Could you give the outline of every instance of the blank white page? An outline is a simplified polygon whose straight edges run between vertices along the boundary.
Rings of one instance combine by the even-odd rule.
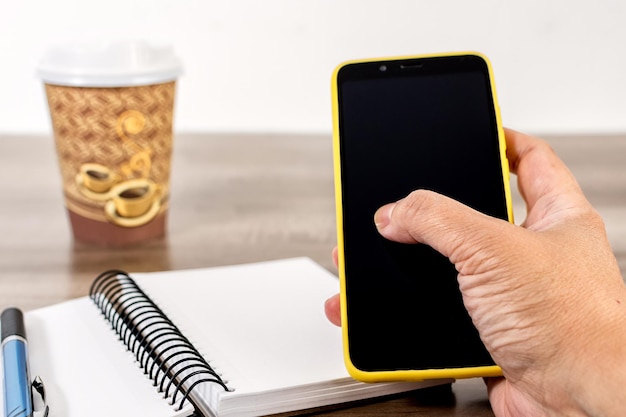
[[[85,297],[24,313],[28,344],[31,379],[39,375],[44,382],[51,417],[63,417],[94,416],[99,417],[144,415],[154,417],[182,416],[191,414],[189,408],[177,414],[153,387],[151,382],[137,365],[132,355],[111,328],[91,299]]]

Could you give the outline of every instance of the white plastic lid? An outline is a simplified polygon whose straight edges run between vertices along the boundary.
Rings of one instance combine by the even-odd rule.
[[[38,74],[45,83],[59,85],[85,87],[119,87],[157,84],[174,80],[182,73],[182,65],[170,46],[154,46],[142,41],[130,41],[126,42],[118,42],[56,46],[49,49],[40,63],[38,69]]]

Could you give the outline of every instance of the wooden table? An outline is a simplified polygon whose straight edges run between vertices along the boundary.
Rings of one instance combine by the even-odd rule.
[[[101,271],[114,267],[136,272],[213,266],[307,255],[334,272],[329,252],[336,243],[331,138],[326,136],[280,135],[223,135],[178,135],[175,140],[168,235],[164,238],[124,249],[110,249],[85,245],[73,241],[63,203],[60,178],[52,137],[0,137],[0,194],[3,202],[0,217],[0,308],[17,305],[27,310],[86,295],[92,279]],[[550,137],[549,141],[574,172],[591,201],[605,218],[608,233],[622,270],[626,272],[626,135],[602,136]],[[324,413],[330,415],[492,416],[484,386],[480,379],[455,382],[452,389],[438,388]],[[515,197],[516,221],[523,220],[523,203]]]

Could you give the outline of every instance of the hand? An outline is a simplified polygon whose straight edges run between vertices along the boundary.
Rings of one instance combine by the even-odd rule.
[[[544,141],[507,129],[506,137],[511,171],[518,176],[519,190],[527,205],[527,217],[520,227],[479,213],[453,200],[432,192],[420,190],[395,203],[381,207],[373,217],[379,231],[387,239],[407,243],[425,243],[447,256],[456,267],[464,303],[486,347],[503,371],[504,378],[488,379],[489,396],[496,416],[579,415],[622,415],[626,397],[626,309],[626,290],[616,261],[608,242],[602,220],[586,199],[572,174]],[[326,302],[326,313],[331,322],[340,324],[339,299],[334,297]]]

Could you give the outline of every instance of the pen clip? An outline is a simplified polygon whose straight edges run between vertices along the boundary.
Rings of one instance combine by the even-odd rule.
[[[37,375],[31,383],[31,392],[33,395],[33,410],[38,416],[41,415],[41,417],[47,417],[49,412],[49,408],[46,402],[45,388],[42,379]],[[38,393],[38,399],[36,395],[33,394]]]

